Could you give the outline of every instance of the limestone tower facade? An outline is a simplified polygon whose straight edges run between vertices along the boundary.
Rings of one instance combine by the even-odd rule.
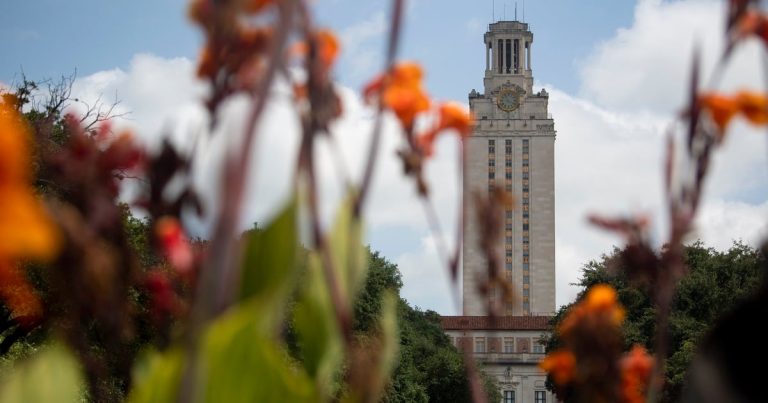
[[[526,23],[515,21],[501,21],[490,24],[484,36],[485,57],[484,87],[482,93],[473,89],[469,95],[470,108],[477,121],[472,136],[466,140],[466,166],[463,188],[466,213],[463,250],[463,316],[486,315],[489,302],[494,303],[502,295],[482,295],[477,287],[485,279],[487,263],[479,247],[474,200],[478,192],[488,193],[499,187],[511,193],[516,201],[515,207],[505,211],[499,261],[503,263],[503,271],[514,286],[515,302],[503,304],[503,315],[526,316],[552,315],[555,310],[555,240],[554,145],[556,133],[553,120],[548,111],[548,94],[544,89],[533,93],[532,54],[533,35]]]

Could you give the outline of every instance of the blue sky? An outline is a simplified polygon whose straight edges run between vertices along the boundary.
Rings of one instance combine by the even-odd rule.
[[[693,43],[702,44],[705,76],[722,50],[723,0],[528,0],[524,16],[534,32],[533,69],[537,89],[544,85],[551,94],[549,107],[556,124],[556,226],[557,302],[564,305],[579,291],[569,285],[577,279],[581,265],[607,251],[621,240],[587,226],[584,217],[589,211],[616,214],[648,213],[653,219],[655,241],[662,244],[665,232],[660,165],[664,134],[685,93]],[[206,90],[194,78],[194,62],[202,37],[185,19],[186,0],[83,1],[32,0],[0,2],[0,84],[17,82],[21,70],[34,80],[79,72],[73,95],[84,100],[117,94],[130,118],[118,123],[130,126],[148,143],[156,142],[161,130],[168,129],[178,144],[190,144],[190,136],[199,134],[204,118],[199,101]],[[414,304],[446,314],[456,314],[455,299],[410,182],[401,177],[399,162],[392,156],[400,138],[396,123],[385,126],[385,143],[368,214],[368,243],[399,265],[404,277],[403,295]],[[491,20],[491,1],[411,0],[408,4],[400,58],[416,60],[425,67],[428,91],[437,99],[465,102],[471,88],[481,89],[485,59],[482,36]],[[765,162],[765,138],[739,121],[715,159],[695,237],[719,248],[727,248],[734,238],[754,244],[766,234],[768,166]],[[372,116],[357,94],[365,81],[380,72],[390,1],[318,0],[313,4],[318,25],[333,28],[342,39],[342,54],[336,73],[346,113],[332,130],[350,166],[361,166]],[[275,100],[260,128],[264,133],[243,218],[244,228],[254,221],[265,222],[287,194],[288,184],[273,172],[290,172],[297,136],[290,104]],[[456,223],[456,143],[447,137],[439,142],[435,159],[426,167],[440,219],[449,234]],[[728,90],[762,83],[761,44],[749,42],[738,49],[724,77],[722,89]],[[212,136],[201,149],[197,183],[201,189],[215,189],[218,163],[227,146],[223,136]],[[330,178],[323,196],[326,215],[330,216],[342,188]],[[505,1],[496,0],[496,19],[503,18]],[[514,18],[514,1],[506,1],[506,18]],[[242,104],[221,112],[235,117]],[[518,1],[518,17],[522,20],[522,1]]]
[[[0,60],[0,81],[12,82],[22,70],[32,79],[55,77],[77,70],[80,77],[116,67],[126,68],[135,53],[148,53],[163,57],[195,57],[202,38],[185,17],[185,0],[152,0],[118,1],[84,0],[73,2],[57,0],[35,0],[31,1],[5,1],[0,4],[0,34],[4,39],[0,46],[3,56]],[[491,19],[492,1],[418,0],[410,2],[401,57],[422,61],[428,72],[428,86],[437,98],[464,100],[470,89],[479,87],[484,60],[482,35]],[[630,1],[585,0],[576,2],[569,0],[529,0],[526,4],[526,18],[535,32],[535,78],[570,92],[578,88],[577,67],[594,45],[611,36],[617,29],[630,23],[634,6]],[[340,32],[367,24],[375,25],[378,16],[387,22],[388,1],[319,0],[315,7],[318,23]],[[342,62],[337,78],[345,84],[358,88],[365,78]],[[514,17],[514,1],[497,0],[496,17],[501,20],[506,5],[506,17]],[[362,46],[378,55],[384,50],[381,36],[373,35]],[[522,20],[522,2],[518,2],[518,17]]]

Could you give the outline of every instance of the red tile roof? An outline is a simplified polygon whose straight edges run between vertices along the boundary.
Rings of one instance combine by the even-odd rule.
[[[442,316],[441,321],[442,327],[446,330],[550,330],[549,324],[550,316],[500,316],[496,317],[484,316]]]

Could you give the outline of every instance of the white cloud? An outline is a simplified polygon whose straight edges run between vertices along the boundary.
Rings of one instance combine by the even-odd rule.
[[[395,262],[402,272],[404,285],[400,294],[413,305],[425,309],[430,309],[445,314],[459,314],[461,310],[461,300],[458,290],[454,290],[449,275],[441,265],[441,261],[436,250],[434,237],[429,236],[422,239],[420,247],[401,255]]]
[[[72,96],[92,106],[99,99],[107,106],[116,101],[121,101],[115,113],[129,113],[115,122],[118,126],[123,125],[136,128],[137,134],[152,145],[156,145],[162,131],[174,129],[170,134],[182,136],[181,131],[192,121],[202,118],[203,111],[198,102],[206,91],[205,85],[195,79],[195,69],[194,62],[185,58],[166,59],[147,54],[137,54],[133,58],[127,71],[117,69],[102,71],[76,80],[72,89]],[[85,105],[81,103],[73,103],[72,108],[76,111],[82,111]]]
[[[366,19],[344,29],[339,34],[342,45],[342,51],[340,65],[349,69],[349,78],[354,82],[370,79],[375,73],[380,70],[383,62],[383,38],[389,26],[384,11],[378,11]]]
[[[640,0],[636,7],[633,26],[625,29],[619,29],[613,37],[597,46],[595,50],[581,62],[581,96],[590,99],[603,106],[618,109],[642,109],[664,112],[675,111],[683,104],[688,87],[694,48],[699,45],[702,55],[703,77],[708,78],[723,50],[725,2],[713,0],[682,0],[678,1]],[[726,73],[725,88],[737,88],[754,82],[762,77],[762,63],[755,63],[761,52],[760,45],[752,40],[737,49],[733,60]]]
[[[742,241],[757,248],[768,234],[768,201],[756,205],[742,202],[731,202],[719,200],[713,200],[704,207],[697,218],[696,225],[698,229],[694,235],[704,239],[707,245],[720,250],[726,250],[732,246],[734,241]]]

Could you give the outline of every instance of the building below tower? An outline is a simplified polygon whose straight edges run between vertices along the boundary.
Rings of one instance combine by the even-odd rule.
[[[473,356],[483,371],[496,380],[502,395],[502,403],[530,402],[537,403],[555,402],[553,394],[545,388],[546,376],[538,367],[538,363],[544,358],[544,341],[549,334],[549,316],[502,316],[498,317],[480,316],[444,316],[441,320],[443,328],[456,348]]]

